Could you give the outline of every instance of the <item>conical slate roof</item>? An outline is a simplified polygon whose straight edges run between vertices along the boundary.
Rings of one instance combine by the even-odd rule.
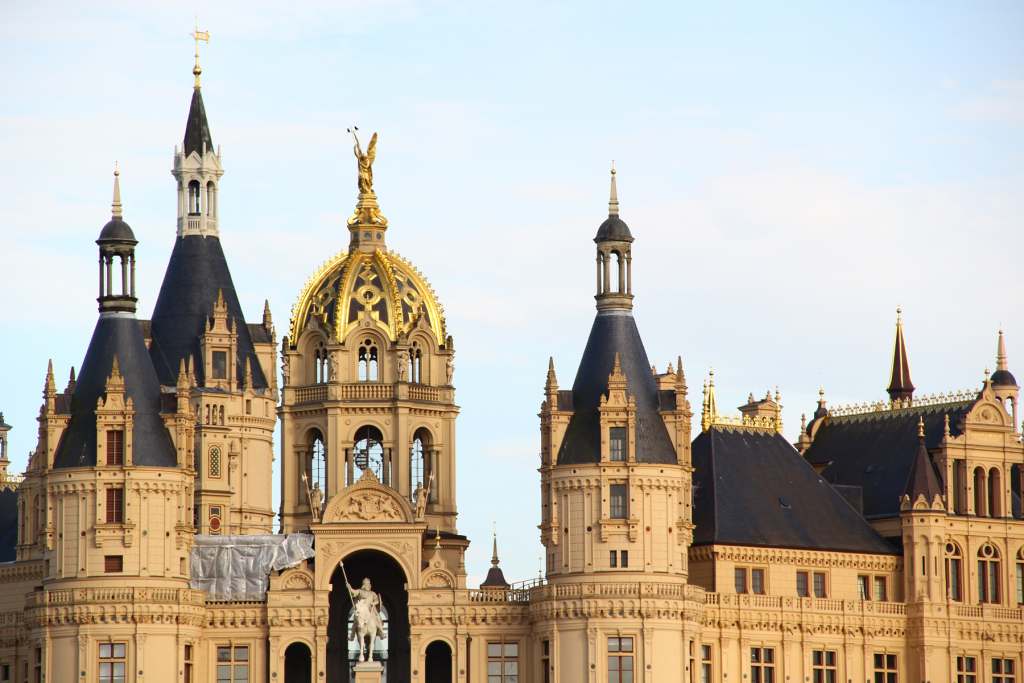
[[[918,447],[910,471],[905,488],[905,493],[913,502],[919,496],[924,496],[929,503],[937,496],[941,496],[944,492],[927,449],[923,432],[923,420],[920,424],[921,433]]]
[[[161,395],[156,373],[150,360],[137,319],[130,315],[117,312],[102,314],[96,325],[72,395],[70,423],[63,434],[55,455],[55,468],[96,466],[96,408],[98,399],[105,394],[106,381],[111,374],[115,355],[124,380],[126,396],[132,399],[134,407],[132,438],[133,461],[136,465],[170,467],[177,467],[176,451],[160,415]]]
[[[572,389],[574,413],[570,420],[558,454],[557,464],[577,464],[598,462],[600,458],[600,419],[598,410],[601,396],[608,394],[608,378],[614,364],[615,354],[619,355],[622,371],[626,375],[628,392],[636,398],[636,462],[674,464],[678,460],[659,411],[658,389],[642,340],[631,312],[620,310],[598,311],[593,324]]]
[[[206,150],[213,151],[212,137],[205,110],[200,87],[194,87],[184,137],[183,149],[186,157],[195,151],[202,155],[204,151],[204,143]]]

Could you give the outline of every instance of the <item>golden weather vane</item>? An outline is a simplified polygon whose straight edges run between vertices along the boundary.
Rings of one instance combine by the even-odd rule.
[[[193,71],[195,78],[194,87],[199,88],[201,71],[199,59],[199,42],[202,41],[209,43],[210,36],[209,31],[199,31],[198,19],[196,19],[194,31],[190,34],[193,38],[195,42],[195,63]]]

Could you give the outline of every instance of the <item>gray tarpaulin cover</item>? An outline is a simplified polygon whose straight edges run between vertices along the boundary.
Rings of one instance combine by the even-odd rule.
[[[232,536],[196,535],[191,555],[191,588],[207,591],[209,599],[220,600],[264,600],[268,588],[270,572],[297,565],[303,560],[314,556],[312,535],[296,533],[285,535],[246,535]]]

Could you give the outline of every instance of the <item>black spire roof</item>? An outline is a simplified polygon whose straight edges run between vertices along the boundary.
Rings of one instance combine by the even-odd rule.
[[[202,156],[205,144],[205,150],[213,151],[212,137],[204,106],[200,88],[196,86],[193,91],[184,138],[184,156],[188,156],[195,150]]]
[[[878,535],[851,505],[820,476],[781,435],[773,431],[713,427],[697,436],[692,445],[692,460],[694,468],[694,545],[724,544],[896,554],[896,549]]]
[[[627,379],[628,392],[636,398],[636,462],[673,464],[677,462],[677,456],[659,412],[659,397],[658,390],[645,349],[632,314],[622,310],[599,311],[593,324],[572,389],[574,413],[570,420],[558,454],[557,464],[577,464],[598,462],[600,458],[600,421],[598,409],[601,397],[608,393],[608,378],[618,353],[622,370]]]
[[[161,401],[160,386],[144,342],[138,322],[133,316],[120,312],[102,314],[96,325],[72,395],[70,422],[61,439],[55,455],[55,468],[94,466],[96,462],[96,408],[98,399],[105,394],[106,381],[111,374],[115,355],[124,380],[126,396],[132,399],[135,413],[133,418],[132,445],[133,462],[137,465],[171,467],[177,467],[177,455],[170,437],[159,414]]]
[[[915,457],[911,466],[904,492],[913,502],[919,496],[923,496],[930,504],[936,495],[941,496],[944,492],[925,444],[923,420],[919,420],[919,443]]]
[[[904,338],[901,311],[897,309],[897,326],[894,347],[890,383],[887,390],[891,400],[895,401],[908,399],[912,398],[915,387],[911,381],[908,357]]]
[[[194,370],[199,383],[203,384],[205,371],[200,354],[200,339],[221,290],[231,318],[235,321],[237,335],[236,372],[239,387],[244,380],[246,359],[250,363],[254,388],[266,388],[268,384],[254,350],[249,328],[246,324],[223,250],[217,236],[187,235],[176,240],[152,315],[150,354],[161,384],[176,385],[180,360],[185,359]]]

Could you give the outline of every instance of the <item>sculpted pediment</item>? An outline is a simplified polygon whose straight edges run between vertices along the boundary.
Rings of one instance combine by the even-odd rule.
[[[413,519],[413,512],[409,504],[395,490],[383,485],[368,468],[357,483],[330,499],[323,513],[322,524],[360,522],[400,522],[411,523]]]

